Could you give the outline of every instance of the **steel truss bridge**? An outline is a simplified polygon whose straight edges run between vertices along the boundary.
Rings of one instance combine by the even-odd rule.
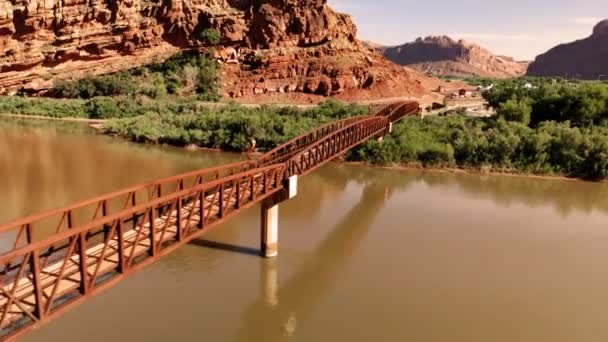
[[[261,254],[273,257],[276,253],[277,212],[272,210],[281,201],[293,195],[297,177],[305,175],[369,139],[378,139],[390,132],[394,123],[409,115],[419,114],[419,104],[415,102],[399,102],[384,107],[372,115],[353,117],[334,122],[297,137],[254,160],[205,169],[150,182],[0,225],[0,341],[13,339],[116,283],[125,277],[189,242],[246,208],[262,203],[262,229]]]

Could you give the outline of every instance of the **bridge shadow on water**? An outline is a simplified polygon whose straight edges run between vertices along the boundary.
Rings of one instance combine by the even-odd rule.
[[[197,239],[189,243],[189,244],[201,247],[206,248],[224,251],[238,253],[250,256],[259,256],[261,252],[260,249],[253,248],[251,247],[241,246],[220,242],[202,239]]]

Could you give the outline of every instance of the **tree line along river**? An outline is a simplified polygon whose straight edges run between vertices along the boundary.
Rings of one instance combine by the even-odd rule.
[[[256,257],[259,241],[259,209],[249,209],[192,244],[186,246],[26,336],[22,341],[105,341],[115,340],[150,341],[367,341],[377,340],[400,341],[602,341],[608,339],[608,325],[605,320],[608,294],[608,184],[565,180],[385,169],[333,163],[301,179],[298,196],[280,206],[280,256],[274,261]],[[140,145],[94,134],[85,125],[11,120],[0,120],[0,223],[144,181],[241,159],[240,155],[185,150],[160,146]]]

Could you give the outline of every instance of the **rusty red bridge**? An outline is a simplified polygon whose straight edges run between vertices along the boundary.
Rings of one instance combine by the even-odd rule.
[[[369,139],[380,138],[391,131],[393,123],[419,112],[419,104],[415,102],[401,102],[386,106],[369,116],[354,117],[334,122],[297,137],[254,160],[201,170],[150,182],[14,221],[0,226],[0,341],[16,338],[22,333],[51,319],[72,306],[111,286],[130,274],[187,243],[239,212],[258,203],[262,203],[261,254],[269,258],[277,254],[278,204],[296,194],[298,177],[309,173]]]

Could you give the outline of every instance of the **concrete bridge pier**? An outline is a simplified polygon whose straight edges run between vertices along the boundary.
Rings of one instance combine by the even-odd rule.
[[[284,182],[285,189],[263,201],[261,205],[261,256],[268,258],[272,258],[278,256],[278,236],[279,204],[282,202],[297,196],[297,186],[298,176],[294,175]]]

